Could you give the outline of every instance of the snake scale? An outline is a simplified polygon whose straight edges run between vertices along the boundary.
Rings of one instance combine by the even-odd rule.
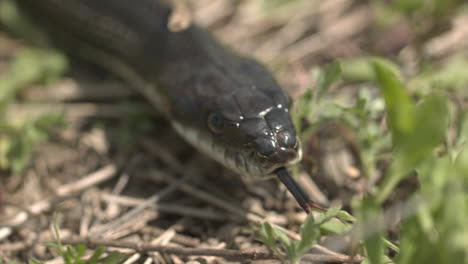
[[[214,159],[242,175],[258,177],[276,174],[293,195],[304,210],[309,212],[311,207],[318,208],[288,173],[286,167],[299,161],[301,157],[301,146],[289,113],[291,99],[279,86],[270,73],[260,64],[254,60],[237,54],[224,47],[206,31],[194,24],[179,33],[168,30],[168,20],[172,9],[164,2],[155,0],[16,0],[20,7],[34,22],[47,32],[54,42],[68,51],[83,57],[122,77],[147,98],[168,119],[175,130],[190,143]]]

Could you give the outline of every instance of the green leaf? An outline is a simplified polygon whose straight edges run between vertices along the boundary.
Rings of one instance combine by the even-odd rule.
[[[447,128],[448,130],[450,116],[447,98],[443,95],[438,93],[434,93],[426,96],[416,107],[416,122],[418,129],[421,133],[417,133],[414,137],[412,143],[415,145],[408,147],[410,151],[414,151],[414,148],[418,148],[421,156],[425,155],[424,151],[429,152],[436,146],[442,143],[445,139]]]
[[[315,95],[317,101],[318,100],[323,97],[323,96],[328,90],[331,86],[331,85],[339,80],[341,76],[341,66],[339,61],[335,61],[327,65],[323,66],[323,71],[319,71],[314,75],[316,75],[317,83],[317,88],[316,86],[317,91],[316,96]]]
[[[101,257],[105,250],[105,248],[101,246],[101,247],[96,248],[93,253],[93,254],[88,261],[88,264],[97,264],[100,257]]]
[[[261,234],[260,232],[262,241],[264,243],[271,248],[275,247],[276,241],[275,242],[274,232],[272,226],[267,222],[265,222],[261,224],[261,230],[260,228]]]
[[[337,218],[343,221],[354,222],[356,221],[356,218],[350,214],[346,211],[342,210],[340,210],[336,215]]]
[[[385,60],[377,58],[373,60],[373,66],[375,73],[377,82],[382,92],[385,101],[387,116],[387,122],[392,132],[393,142],[397,148],[405,141],[406,136],[413,134],[415,127],[415,116],[414,105],[412,101],[405,91],[405,88],[398,73],[395,73],[392,68],[389,67],[389,62],[385,61]]]
[[[278,228],[273,228],[273,232],[276,238],[277,237],[285,247],[289,247],[290,246],[292,242],[291,241],[284,231]]]
[[[367,82],[376,80],[376,76],[375,71],[372,64],[373,64],[374,58],[365,56],[361,57],[357,57],[346,59],[340,60],[342,78],[346,81],[362,81]],[[385,67],[392,71],[394,73],[398,75],[398,71],[399,67],[393,63],[389,61],[385,61]]]
[[[320,226],[321,234],[326,235],[338,234],[342,234],[349,231],[353,228],[353,225],[340,221],[336,219],[331,220],[324,223]]]
[[[391,130],[394,149],[394,154],[395,158],[385,177],[378,194],[377,200],[380,204],[386,199],[396,185],[400,181],[424,159],[430,155],[434,147],[442,143],[444,139],[449,120],[449,113],[447,99],[443,96],[439,94],[431,94],[426,96],[416,107],[407,94],[404,86],[398,74],[394,73],[384,60],[380,59],[375,59],[373,64],[378,83],[380,87],[385,100],[388,126]]]
[[[313,97],[313,90],[309,88],[305,92],[294,105],[293,117],[295,125],[300,129],[302,127],[302,123],[303,119],[308,120],[311,115],[313,115],[313,106],[314,102]]]
[[[417,92],[423,92],[432,90],[436,89],[441,90],[456,90],[460,91],[463,89],[465,89],[468,84],[468,76],[465,69],[468,67],[468,61],[466,56],[462,56],[458,53],[455,53],[449,60],[440,67],[435,68],[426,70],[416,76],[409,81],[408,86],[411,90],[415,90]]]
[[[464,146],[462,145],[468,144],[468,111],[463,111],[465,112],[461,112],[458,116],[459,119],[457,131],[458,131],[457,136],[457,140],[456,145],[459,147]]]
[[[376,200],[371,197],[367,197],[360,202],[360,207],[358,208],[359,216],[359,220],[361,224],[359,232],[360,231],[364,239],[364,243],[370,263],[375,264],[382,264],[384,255],[384,246],[382,232],[382,228],[380,225],[382,221],[381,217],[381,213],[378,205]]]
[[[118,264],[123,262],[127,257],[127,255],[119,252],[111,252],[110,255],[102,259],[99,263],[102,264]]]
[[[391,241],[387,239],[382,237],[382,238],[384,245],[393,250],[397,253],[401,252],[400,251],[399,247],[393,243]],[[388,261],[388,257],[386,256],[384,257],[387,257],[387,260],[384,261]]]
[[[465,181],[465,185],[467,181],[468,183],[468,145],[465,145],[457,156],[455,162],[455,167],[457,170],[462,176],[461,179],[462,177]]]
[[[298,253],[298,243],[297,241],[292,243],[289,246],[285,247],[287,254],[287,256],[291,264],[294,264],[299,263],[300,258],[301,260],[302,255],[299,251]]]
[[[316,244],[317,239],[320,235],[320,233],[317,225],[315,225],[313,216],[312,215],[308,215],[305,221],[301,227],[301,239],[297,247],[297,250],[298,254],[302,256],[304,254],[315,244]]]
[[[74,247],[76,253],[77,259],[82,259],[86,252],[87,248],[88,247],[84,244],[79,244],[75,246]]]
[[[332,218],[337,216],[341,209],[341,206],[335,206],[328,209],[328,210],[324,212],[319,214],[315,219],[315,225],[319,226],[330,220]]]

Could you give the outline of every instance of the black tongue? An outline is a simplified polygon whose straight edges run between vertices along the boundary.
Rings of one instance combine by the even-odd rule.
[[[285,167],[281,167],[274,172],[279,178],[282,183],[286,186],[289,191],[294,197],[303,210],[307,213],[311,213],[311,208],[315,208],[323,211],[324,207],[320,206],[320,205],[310,200],[309,196],[305,193],[290,174]]]

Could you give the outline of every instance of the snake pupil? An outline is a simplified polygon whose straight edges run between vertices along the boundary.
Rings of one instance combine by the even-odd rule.
[[[223,118],[216,113],[211,113],[208,118],[208,126],[210,130],[214,133],[221,133],[224,127],[224,122]]]

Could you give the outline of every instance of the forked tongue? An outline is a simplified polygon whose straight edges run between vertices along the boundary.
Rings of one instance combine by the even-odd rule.
[[[290,174],[285,167],[281,167],[274,172],[279,178],[280,180],[286,187],[296,200],[302,209],[307,213],[311,213],[311,208],[315,208],[322,211],[325,209],[318,204],[312,201],[306,193],[302,189]]]

